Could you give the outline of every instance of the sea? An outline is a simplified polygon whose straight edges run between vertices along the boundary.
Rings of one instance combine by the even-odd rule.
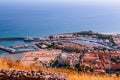
[[[86,30],[90,30],[102,33],[120,33],[120,6],[118,5],[108,5],[82,4],[57,4],[59,3],[55,4],[45,3],[44,4],[40,3],[35,4],[29,3],[7,3],[3,2],[5,3],[0,3],[0,38],[13,37],[40,37],[47,36],[55,34],[66,33],[77,32]],[[24,42],[18,41],[2,41],[1,40],[0,45],[7,45],[23,43]]]

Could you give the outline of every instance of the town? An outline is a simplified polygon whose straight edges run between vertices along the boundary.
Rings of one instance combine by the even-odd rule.
[[[19,59],[18,60],[25,65],[29,65],[34,64],[40,66],[56,68],[56,67],[63,68],[73,69],[79,71],[89,72],[102,73],[111,73],[109,74],[115,73],[119,75],[120,69],[120,34],[104,34],[91,31],[80,31],[82,32],[68,33],[61,34],[55,35],[51,35],[46,37],[38,38],[26,37],[28,38],[23,38],[24,44],[8,46],[0,46],[0,49],[5,51],[9,53],[10,55],[23,54],[25,54]],[[2,57],[4,57],[3,55]]]

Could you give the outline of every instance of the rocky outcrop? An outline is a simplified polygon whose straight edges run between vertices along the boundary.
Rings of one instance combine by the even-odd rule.
[[[28,70],[7,70],[1,69],[0,72],[0,80],[66,80],[66,75],[65,74],[61,74],[51,73],[39,70],[39,71],[32,70],[26,71]]]

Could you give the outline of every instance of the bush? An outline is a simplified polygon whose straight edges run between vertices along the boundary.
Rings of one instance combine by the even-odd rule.
[[[113,39],[112,35],[107,35],[101,34],[97,34],[98,39],[108,39],[114,46],[115,44],[115,43]]]
[[[93,70],[90,66],[86,66],[81,64],[76,64],[75,67],[77,71],[88,71],[93,72]]]

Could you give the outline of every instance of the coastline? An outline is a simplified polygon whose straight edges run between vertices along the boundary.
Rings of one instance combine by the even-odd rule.
[[[70,68],[75,69],[77,64],[83,63],[82,65],[86,66],[86,64],[89,65],[90,69],[89,67],[88,71],[93,69],[95,72],[100,73],[106,72],[107,69],[115,70],[118,69],[119,65],[116,63],[119,62],[119,58],[114,57],[119,55],[120,50],[119,45],[120,47],[119,40],[120,40],[119,35],[114,36],[112,35],[103,34],[91,31],[80,31],[82,32],[66,33],[61,34],[46,36],[48,37],[34,38],[30,37],[20,38],[19,37],[15,38],[1,38],[1,40],[11,41],[14,40],[20,40],[24,42],[23,44],[17,44],[9,46],[1,46],[1,49],[8,51],[12,55],[20,55],[24,53],[26,54],[24,55],[23,55],[20,61],[25,64],[28,63],[31,65],[31,64],[36,63],[40,66],[53,67],[53,66],[56,67],[62,66],[60,67],[65,67],[65,65],[69,66]],[[114,63],[115,64],[111,66],[111,64],[107,64],[106,61]],[[113,61],[111,61],[111,56],[108,55],[112,55]],[[108,61],[105,57],[108,57],[109,59]],[[101,67],[96,67],[97,64],[97,66],[99,65]],[[115,40],[115,44],[114,46],[114,42]],[[59,49],[60,51],[60,52],[58,51]],[[91,62],[88,61],[90,60]],[[116,39],[117,37],[117,41]],[[105,62],[102,62],[103,61]],[[102,65],[103,64],[105,65]]]

